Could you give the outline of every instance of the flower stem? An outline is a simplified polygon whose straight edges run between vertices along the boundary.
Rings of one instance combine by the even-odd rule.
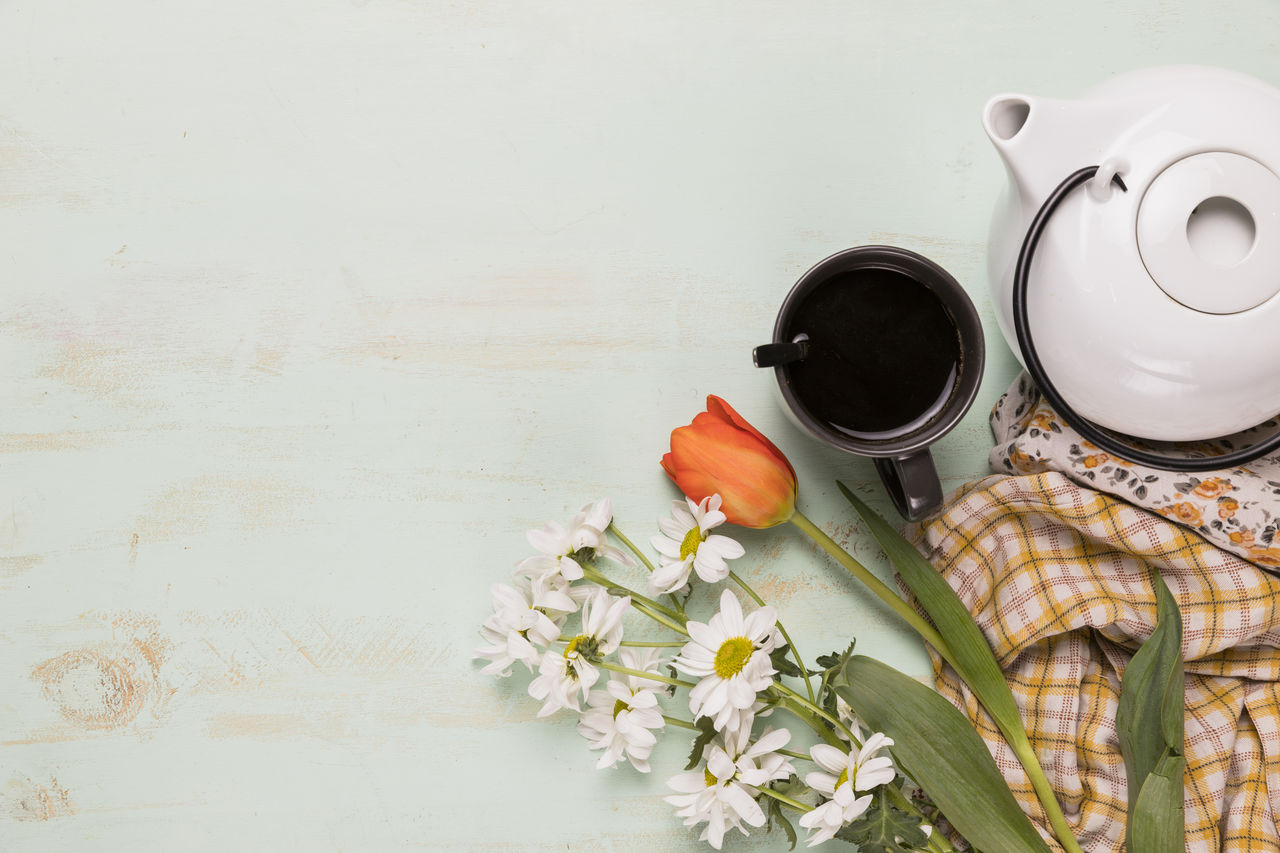
[[[781,693],[781,689],[785,689],[783,685],[775,682],[775,687],[780,688],[777,699],[780,706],[806,724],[829,745],[844,748],[845,744],[831,728],[823,723],[821,717],[813,711],[807,702],[800,696],[791,691],[795,697]]]
[[[666,648],[678,648],[686,645],[686,641],[662,642],[636,641],[628,641],[624,640],[619,643],[620,646],[627,647]]]
[[[938,631],[917,613],[889,587],[857,561],[811,521],[797,510],[790,520],[852,575],[866,586],[913,628],[959,673],[965,669],[958,665],[954,653]],[[1021,726],[1003,726],[997,717],[995,721],[1015,755],[1026,771],[1056,837],[1068,853],[1081,853],[1054,793]]]
[[[688,644],[684,641],[664,642],[635,641],[631,641],[623,640],[618,645],[622,647],[665,648],[680,648]],[[557,638],[556,642],[566,643],[570,642],[576,637],[562,634]]]
[[[621,531],[614,523],[610,522],[607,531],[611,533],[622,542],[641,562],[651,575],[656,570],[652,563],[640,549],[627,537]],[[673,593],[666,595],[675,609],[679,611],[682,619],[685,619],[684,607]]]
[[[695,683],[626,667],[604,661],[592,662],[604,669],[626,675],[656,681],[681,687],[691,688],[696,686]]]
[[[624,535],[616,525],[611,522],[606,530],[620,540],[637,558],[647,569],[652,574],[656,569],[648,558],[633,544],[629,538]]]
[[[887,784],[885,788],[891,801],[899,808],[918,817],[924,822],[932,824],[932,819],[923,812],[916,803],[915,803],[903,793],[900,787],[894,784]],[[935,827],[929,838],[929,848],[940,853],[953,853],[954,849],[944,835]]]
[[[638,601],[633,601],[632,606],[639,612],[670,629],[688,637],[688,632],[683,626],[652,610],[642,603]]]
[[[789,647],[792,656],[799,669],[804,682],[810,703],[816,703],[816,699],[805,664],[796,646],[780,620],[776,623],[779,630]],[[728,576],[741,588],[760,606],[765,606],[764,600],[739,576],[731,570]]]
[[[796,751],[784,749],[778,749],[774,752],[793,758],[810,761],[813,761],[812,757],[808,754]]]
[[[766,787],[758,788],[761,793],[786,805],[800,812],[809,812],[813,810],[813,807]]]
[[[790,701],[798,704],[811,714],[831,724],[835,729],[844,734],[854,743],[860,746],[859,740],[854,733],[847,728],[838,718],[832,716],[822,708],[813,703],[808,702],[800,693],[785,685],[775,681],[775,685],[786,697]],[[823,726],[814,729],[827,728]]]
[[[700,731],[696,725],[689,721],[669,716],[664,714],[663,718],[665,722],[671,725],[695,731]]]
[[[1060,808],[1057,798],[1039,762],[1024,730],[1020,726],[1015,729],[1007,731],[1002,730],[1013,752],[1024,768],[1045,812],[1056,837],[1068,853],[1083,853]]]
[[[886,584],[873,574],[854,558],[819,527],[797,510],[790,521],[824,550],[833,559],[870,590],[914,629],[950,663],[952,657],[950,648],[935,628],[926,621]]]
[[[651,609],[660,612],[674,620],[681,621],[685,618],[681,613],[670,609],[611,580],[594,568],[586,568],[584,572],[584,578],[607,588],[617,589],[627,594],[635,602],[643,603]]]
[[[940,853],[954,853],[955,849],[943,833],[934,826],[933,830],[930,834],[929,839],[929,848]]]

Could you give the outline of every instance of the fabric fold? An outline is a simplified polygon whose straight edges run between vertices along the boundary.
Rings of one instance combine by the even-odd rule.
[[[968,606],[992,646],[1018,702],[1031,740],[1085,851],[1120,851],[1127,807],[1126,781],[1114,724],[1121,678],[1130,657],[1155,628],[1154,580],[1169,584],[1183,616],[1186,669],[1186,823],[1188,851],[1280,851],[1274,816],[1280,812],[1280,705],[1280,578],[1210,543],[1195,530],[1076,483],[1056,471],[1020,476],[996,475],[974,482],[954,494],[940,513],[916,527],[919,545]],[[1041,828],[1047,825],[1026,775],[991,722],[952,670],[934,657],[937,689],[965,712],[986,741],[1021,804]]]

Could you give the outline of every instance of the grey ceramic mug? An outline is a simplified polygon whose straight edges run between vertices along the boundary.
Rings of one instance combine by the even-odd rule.
[[[838,252],[815,265],[799,279],[783,302],[775,324],[773,341],[753,350],[756,366],[773,368],[786,407],[801,426],[821,440],[840,449],[872,459],[896,509],[908,520],[920,519],[941,505],[941,485],[928,447],[954,427],[967,412],[980,386],[984,361],[984,340],[981,322],[971,300],[954,278],[938,265],[914,252],[893,246],[862,246]]]

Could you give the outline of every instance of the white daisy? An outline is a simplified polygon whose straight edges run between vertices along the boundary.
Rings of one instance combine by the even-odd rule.
[[[666,725],[657,699],[666,689],[662,684],[635,676],[614,674],[605,690],[592,691],[588,697],[588,708],[579,720],[578,731],[588,739],[590,749],[604,749],[596,768],[614,767],[624,754],[637,771],[648,773],[650,769],[648,760],[657,739],[652,730],[663,729]],[[657,673],[662,662],[657,649],[623,649],[620,654],[623,666],[636,670]]]
[[[582,631],[568,642],[562,653],[551,651],[544,652],[539,665],[539,675],[528,686],[529,695],[545,702],[537,716],[546,716],[562,708],[580,711],[579,695],[585,699],[600,675],[593,664],[617,648],[622,638],[622,616],[630,604],[630,597],[615,598],[602,588],[597,588],[581,607]]]
[[[743,731],[750,732],[757,717],[765,718],[771,715],[775,706],[758,699],[749,708],[733,710],[727,717],[725,724],[720,730],[727,737]]]
[[[812,832],[807,846],[813,846],[832,838],[839,829],[865,812],[872,800],[870,792],[858,797],[858,792],[868,792],[895,779],[896,773],[889,757],[875,755],[879,750],[893,745],[892,739],[878,732],[868,737],[860,750],[847,752],[825,744],[815,745],[809,749],[813,760],[828,773],[818,772],[806,774],[805,783],[830,798],[812,811],[800,817],[799,824]]]
[[[686,625],[690,638],[672,664],[681,672],[702,679],[690,691],[690,707],[695,719],[701,716],[711,717],[716,730],[723,730],[731,721],[735,712],[750,709],[757,699],[757,694],[769,687],[776,672],[770,663],[769,654],[776,645],[776,611],[770,606],[761,607],[744,618],[741,606],[731,591],[725,590],[721,595],[720,609],[706,624],[690,621]]]
[[[554,584],[549,578],[517,577],[513,585],[495,584],[490,586],[495,610],[481,627],[480,633],[486,644],[475,649],[475,656],[491,661],[481,672],[507,677],[511,674],[511,664],[522,661],[531,673],[541,651],[547,648],[556,639],[568,613],[577,609],[577,605],[568,594],[565,583]]]
[[[658,519],[662,535],[651,538],[651,544],[660,553],[660,565],[649,578],[649,588],[656,593],[671,593],[685,587],[692,570],[704,581],[714,584],[726,578],[731,570],[725,561],[742,557],[745,552],[739,542],[725,536],[707,532],[724,523],[727,517],[720,511],[721,497],[714,493],[697,504],[690,499],[673,501],[671,518]]]
[[[675,806],[677,816],[683,817],[685,826],[707,823],[699,838],[719,850],[726,830],[735,828],[744,835],[749,834],[742,824],[758,828],[766,823],[764,812],[756,801],[760,787],[776,779],[786,779],[794,771],[789,761],[774,751],[789,743],[790,733],[784,730],[768,731],[754,744],[749,744],[749,732],[726,739],[722,734],[706,748],[706,768],[677,775],[668,780],[668,785],[678,794],[666,797],[665,801]]]
[[[738,769],[738,776],[744,783],[759,788],[773,781],[788,779],[795,771],[789,759],[776,751],[788,745],[791,738],[790,730],[766,728],[755,742],[750,742],[750,729],[741,729],[733,735],[723,738],[731,753],[736,755],[735,764]]]
[[[541,529],[527,531],[528,542],[540,553],[521,562],[520,569],[540,575],[558,574],[571,581],[581,579],[584,575],[582,565],[599,555],[630,566],[635,562],[615,547],[608,545],[604,532],[612,521],[611,503],[608,498],[603,498],[585,506],[571,520],[567,527],[553,521],[547,522]]]

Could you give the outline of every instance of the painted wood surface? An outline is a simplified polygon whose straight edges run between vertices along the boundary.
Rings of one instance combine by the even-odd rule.
[[[850,244],[891,243],[922,251],[958,276],[986,316],[990,359],[979,403],[935,452],[946,486],[983,474],[990,441],[985,413],[1015,372],[985,299],[985,223],[1004,176],[977,123],[984,99],[1006,89],[1071,97],[1118,70],[1176,61],[1226,65],[1280,83],[1280,10],[1272,1],[1022,4],[996,2],[558,3],[289,0],[174,3],[0,3],[0,851],[682,850],[700,847],[662,801],[664,777],[681,768],[688,741],[672,734],[656,752],[654,775],[600,771],[567,717],[536,721],[523,676],[490,680],[470,658],[489,592],[528,551],[522,532],[607,493],[625,532],[644,541],[674,493],[656,466],[668,433],[717,392],[779,441],[798,467],[806,511],[887,575],[833,489],[839,475],[887,510],[869,463],[817,447],[780,416],[769,377],[749,365],[787,288],[813,262]],[[923,676],[926,659],[910,637],[791,533],[746,533],[742,570],[777,605],[810,658],[848,643]],[[734,849],[778,849],[777,837],[733,841]]]

